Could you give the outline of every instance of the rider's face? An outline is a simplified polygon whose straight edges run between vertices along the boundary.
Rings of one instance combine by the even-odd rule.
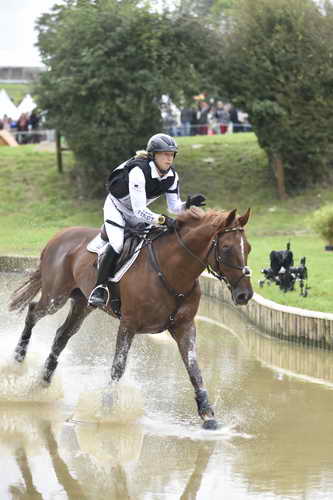
[[[156,152],[154,157],[154,161],[158,168],[163,172],[167,172],[168,170],[171,166],[174,160],[174,153],[172,152]],[[163,173],[161,174],[159,175],[163,175]]]

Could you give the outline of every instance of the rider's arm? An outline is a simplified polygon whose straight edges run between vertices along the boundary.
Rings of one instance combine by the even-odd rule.
[[[150,224],[158,224],[160,215],[153,212],[147,208],[147,202],[145,184],[145,179],[144,175],[142,171],[139,167],[134,167],[129,174],[129,191],[131,202],[132,208],[135,216],[142,220],[144,222]]]
[[[177,173],[176,172],[175,180],[173,184],[170,188],[166,194],[166,198],[168,209],[169,212],[175,214],[179,213],[184,210],[185,210],[185,206],[186,202],[182,202],[180,198],[179,187],[179,178]]]

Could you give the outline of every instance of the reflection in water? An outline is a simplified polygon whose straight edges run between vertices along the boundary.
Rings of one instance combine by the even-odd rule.
[[[47,355],[56,327],[61,321],[59,314],[41,321],[32,339],[30,362],[17,373],[10,363],[9,356],[22,327],[23,318],[7,313],[4,299],[15,286],[16,275],[3,275],[0,279],[0,323],[2,327],[0,337],[0,464],[0,499],[107,499],[118,500],[193,499],[297,499],[325,500],[333,497],[333,443],[331,437],[333,429],[333,353],[310,349],[269,339],[257,334],[233,309],[213,302],[203,302],[197,319],[199,360],[211,400],[215,402],[215,411],[223,427],[216,432],[202,431],[196,412],[192,389],[175,344],[166,334],[155,336],[138,336],[134,342],[122,391],[127,398],[124,413],[113,416],[113,421],[105,424],[100,406],[111,363],[117,324],[99,312],[92,314],[82,329],[70,342],[60,361],[59,378],[64,396],[58,400],[56,393],[44,399],[44,403],[6,403],[5,381],[14,374],[12,391],[18,393],[25,383],[24,377],[37,370]],[[75,416],[81,416],[85,423],[75,422]],[[220,322],[225,322],[228,328],[223,328]]]

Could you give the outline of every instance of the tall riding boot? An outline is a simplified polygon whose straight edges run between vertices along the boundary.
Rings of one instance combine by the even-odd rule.
[[[100,259],[98,268],[96,286],[93,291],[92,291],[88,300],[88,304],[95,307],[106,306],[109,300],[108,280],[113,277],[116,265],[117,259],[119,255],[113,248],[110,243],[108,244]]]

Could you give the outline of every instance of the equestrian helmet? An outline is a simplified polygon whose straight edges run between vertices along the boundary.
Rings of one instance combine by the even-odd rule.
[[[149,140],[147,144],[147,152],[151,155],[157,152],[172,152],[176,154],[178,150],[177,144],[174,139],[170,136],[163,133],[159,133],[152,136]]]

